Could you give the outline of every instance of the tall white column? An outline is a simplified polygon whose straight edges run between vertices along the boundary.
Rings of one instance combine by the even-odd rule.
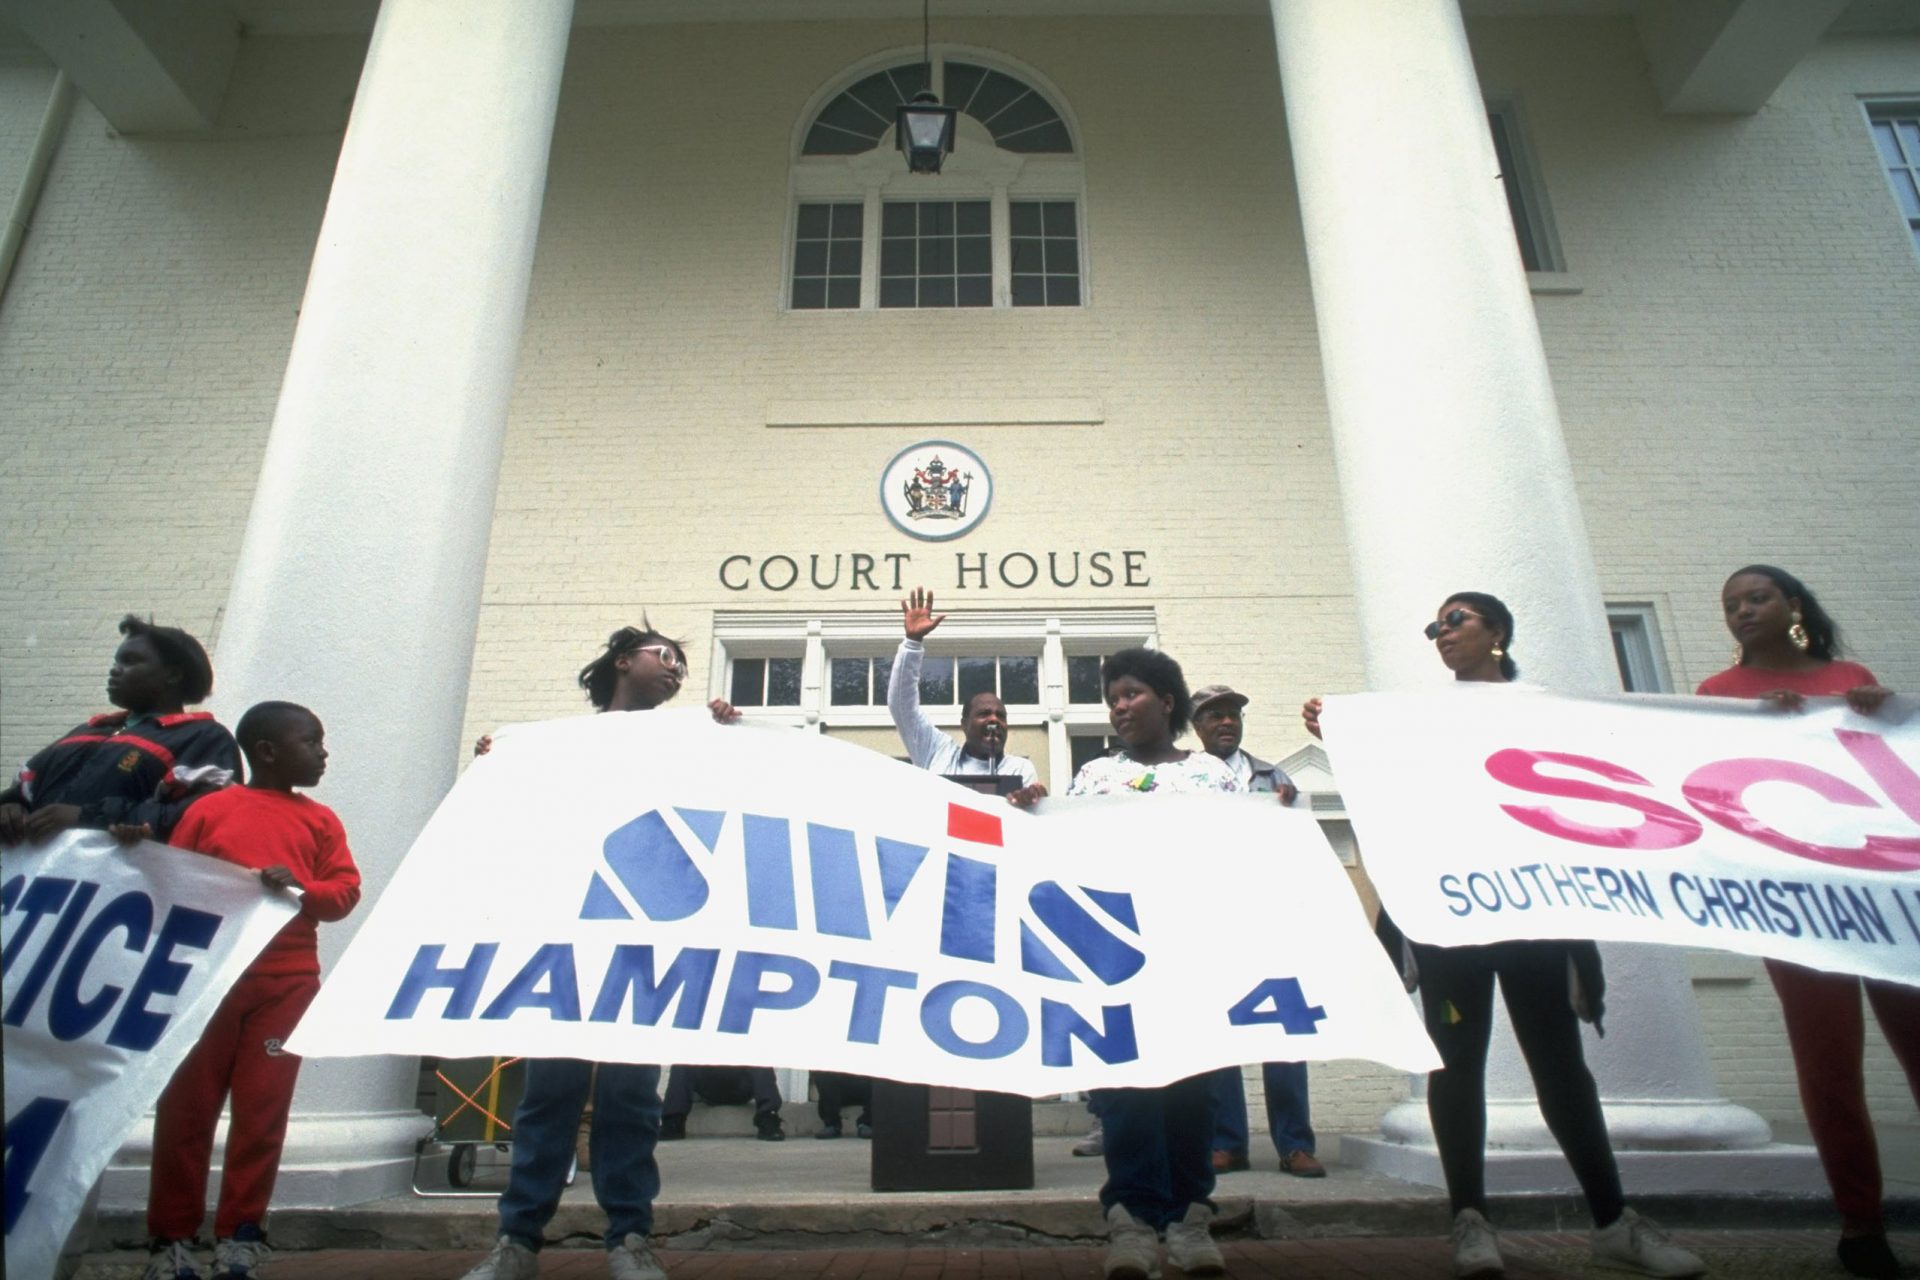
[[[454,779],[497,480],[572,12],[573,0],[385,0],[378,15],[326,210],[218,645],[216,705],[230,724],[254,700],[283,697],[311,706],[325,722],[332,761],[318,797],[340,813],[372,901]],[[415,1139],[428,1127],[414,1107],[416,1061],[408,1057],[313,1061],[303,1069],[276,1204],[350,1204],[404,1189]],[[360,915],[321,930],[323,962],[337,956],[354,933]],[[108,1194],[124,1204],[144,1173],[123,1167]],[[122,1152],[122,1165],[146,1163],[137,1146]]]
[[[1420,631],[1450,591],[1484,590],[1502,597],[1516,614],[1516,657],[1527,679],[1572,692],[1619,689],[1605,612],[1543,348],[1457,0],[1271,0],[1288,129],[1302,215],[1366,672],[1372,689],[1430,688],[1447,677]],[[1664,1159],[1645,1172],[1627,1151],[1762,1148],[1771,1137],[1761,1118],[1716,1096],[1683,957],[1670,949],[1608,947],[1608,1037],[1588,1044],[1631,1190],[1727,1185],[1727,1170],[1689,1172],[1692,1161]],[[1503,1021],[1489,1070],[1490,1147],[1551,1148],[1521,1057]],[[1388,1114],[1383,1143],[1347,1143],[1345,1149],[1390,1170],[1438,1182],[1423,1100]],[[1571,1184],[1556,1156],[1508,1169],[1489,1164],[1494,1190]]]

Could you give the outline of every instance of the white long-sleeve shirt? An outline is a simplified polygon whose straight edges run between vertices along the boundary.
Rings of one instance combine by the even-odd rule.
[[[920,706],[919,687],[924,647],[919,641],[903,640],[895,658],[889,678],[888,697],[889,712],[914,765],[928,771],[943,774],[1007,775],[1019,778],[1022,786],[1034,783],[1038,777],[1033,763],[1024,757],[1005,755],[992,759],[972,756],[929,718]]]

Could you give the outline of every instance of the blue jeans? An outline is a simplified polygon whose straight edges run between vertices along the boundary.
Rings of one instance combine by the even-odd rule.
[[[1192,1076],[1162,1087],[1093,1090],[1089,1105],[1102,1122],[1104,1154],[1108,1177],[1099,1194],[1103,1211],[1119,1203],[1135,1218],[1159,1231],[1183,1218],[1190,1204],[1201,1203],[1213,1208],[1210,1196],[1215,1184],[1210,1147],[1214,1106],[1209,1074]]]
[[[1311,1124],[1307,1065],[1303,1062],[1263,1063],[1266,1111],[1269,1131],[1278,1154],[1283,1157],[1295,1151],[1315,1152],[1315,1138]],[[1244,1086],[1239,1067],[1215,1071],[1211,1077],[1216,1108],[1216,1117],[1211,1146],[1214,1150],[1247,1151],[1249,1147],[1249,1127]]]
[[[557,1208],[575,1149],[576,1137],[591,1086],[594,1110],[590,1141],[590,1166],[596,1198],[608,1218],[607,1247],[617,1247],[627,1234],[650,1235],[661,1180],[654,1154],[660,1128],[659,1067],[619,1063],[596,1064],[575,1059],[529,1059],[524,1093],[513,1120],[509,1184],[499,1200],[499,1232],[537,1250],[542,1246],[544,1229]]]

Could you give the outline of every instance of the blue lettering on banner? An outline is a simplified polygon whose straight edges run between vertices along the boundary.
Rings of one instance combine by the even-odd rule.
[[[1641,917],[1664,918],[1662,907],[1647,872],[1617,867],[1534,863],[1517,866],[1439,875],[1436,882],[1448,913],[1457,916],[1565,908],[1622,913]]]
[[[788,1010],[805,1006],[818,991],[820,980],[818,968],[798,957],[743,950],[737,957],[724,999],[717,1027],[720,1032],[744,1034],[749,1031],[754,1014],[759,1010]],[[784,975],[789,983],[784,989],[769,989],[761,983],[762,976],[770,973]]]
[[[578,917],[587,921],[630,920],[680,921],[698,914],[708,903],[711,886],[699,860],[717,852],[729,815],[719,811],[675,808],[700,848],[690,849],[661,809],[652,809],[614,829],[603,842],[603,866],[590,873]],[[1086,886],[1079,889],[1106,919],[1086,909],[1060,884],[1046,881],[1031,888],[1027,904],[1033,923],[1020,922],[1020,955],[1026,972],[1070,983],[1082,980],[1041,935],[1050,935],[1105,985],[1119,985],[1136,975],[1147,963],[1131,894]],[[858,832],[825,824],[807,823],[805,842],[814,931],[823,936],[870,941],[874,935]],[[742,813],[738,845],[746,882],[747,924],[759,928],[799,931],[795,838],[788,819]],[[946,854],[939,949],[942,955],[987,964],[996,963],[999,867],[990,860],[950,851]],[[889,919],[926,864],[929,847],[876,835],[873,840],[883,910]],[[978,829],[980,813],[949,803],[950,829],[958,814],[963,828]]]
[[[671,1007],[675,1029],[749,1034],[758,1015],[806,1009],[821,995],[822,975],[813,963],[798,956],[751,950],[736,953],[712,1023],[707,1018],[723,952],[710,948],[682,948],[661,974],[651,944],[621,944],[614,947],[585,1022],[657,1026]],[[982,980],[951,980],[937,984],[920,999],[917,1015],[923,1034],[942,1051],[972,1059],[1005,1058],[1034,1043],[1034,1016],[1013,994]],[[445,964],[446,943],[420,944],[384,1015],[390,1020],[464,1021],[472,1018],[504,944],[489,940],[471,945],[464,964]],[[573,943],[551,942],[534,946],[478,1017],[498,1021],[542,1013],[553,1022],[581,1023],[581,982]],[[1070,1067],[1078,1045],[1108,1065],[1136,1060],[1139,1054],[1131,1004],[1101,1005],[1098,1025],[1064,1001],[1038,1001],[1038,1049],[1043,1066]],[[849,984],[848,1043],[879,1044],[891,993],[918,991],[922,977],[913,971],[837,959],[830,962],[825,978]],[[1238,1026],[1280,1021],[1292,1034],[1312,1034],[1325,1011],[1306,1003],[1294,978],[1265,982],[1237,1006],[1229,1021]],[[956,1006],[972,998],[991,1010],[993,1031],[983,1039],[968,1039],[956,1025]],[[437,1012],[425,999],[434,991],[446,992]]]
[[[855,984],[847,1038],[850,1043],[878,1044],[887,992],[895,988],[913,990],[918,986],[918,975],[907,971],[837,960],[829,965],[828,978],[849,981]]]
[[[984,1060],[1003,1058],[1014,1052],[1027,1040],[1029,1025],[1026,1013],[1011,995],[986,983],[966,980],[952,980],[935,986],[922,1004],[920,1014],[923,1030],[936,1046],[955,1056]],[[995,1012],[995,1031],[983,1041],[971,1041],[960,1035],[953,1025],[954,1009],[959,1001],[968,998],[981,1000]]]
[[[1328,1016],[1322,1006],[1308,1004],[1300,983],[1296,977],[1265,979],[1229,1009],[1228,1022],[1236,1026],[1280,1024],[1289,1035],[1313,1035],[1318,1033],[1318,1024]]]
[[[873,835],[871,865],[861,856],[868,837],[847,828],[806,822],[803,870],[793,820],[763,815],[674,808],[650,810],[614,828],[603,841],[601,863],[589,873],[578,919],[597,922],[684,922],[710,907],[709,865],[730,828],[745,881],[745,922],[750,928],[800,932],[799,876],[806,876],[814,937],[870,942],[920,879],[939,887],[939,954],[991,966],[998,958],[1000,867],[988,858],[942,849],[940,871],[924,876],[931,846]],[[780,951],[742,950],[723,957],[731,964],[715,1004],[723,953],[713,948],[682,948],[661,973],[652,944],[615,944],[602,974],[580,974],[573,943],[472,942],[462,962],[449,961],[445,943],[420,943],[397,984],[384,1016],[396,1020],[509,1020],[522,1015],[578,1024],[588,984],[598,984],[585,1021],[655,1026],[670,1013],[673,1028],[749,1035],[757,1017],[805,1009],[820,996],[821,965]],[[1098,1005],[1098,1022],[1065,1001],[1039,1000],[1037,1011],[987,980],[942,981],[917,998],[917,1022],[929,1041],[946,1053],[974,1059],[1003,1059],[1032,1044],[1047,1066],[1070,1066],[1077,1050],[1114,1063],[1136,1060],[1139,1052],[1131,1004]],[[1137,976],[1149,962],[1132,896],[1122,891],[1044,882],[1032,886],[1017,924],[1023,970],[1063,983],[1117,986]],[[915,971],[836,958],[821,963],[847,1005],[847,1042],[879,1044],[894,992],[920,992],[923,978]],[[999,845],[999,818],[949,802],[947,834],[974,847]],[[869,888],[877,888],[882,919],[869,918]],[[514,947],[512,967],[499,956],[507,944]],[[60,908],[49,895],[43,913]]]
[[[459,1021],[471,1016],[499,943],[487,942],[473,945],[466,964],[458,967],[443,967],[440,962],[445,947],[441,944],[424,945],[418,949],[385,1015],[389,1019],[413,1018],[425,992],[445,987],[450,993],[442,1017]]]
[[[545,1009],[555,1021],[576,1022],[580,1020],[579,988],[571,945],[548,944],[539,948],[481,1014],[482,1020],[503,1020],[525,1008]]]
[[[1901,945],[1873,886],[1701,876],[1674,871],[1667,885],[1681,915],[1700,928],[1753,932],[1891,946]],[[1907,911],[1896,886],[1888,888],[1897,909]],[[1914,923],[1910,915],[1907,922],[1911,932]]]
[[[5,1196],[5,1233],[11,1235],[32,1197],[28,1189],[39,1164],[70,1108],[69,1100],[40,1096],[31,1100],[17,1113],[6,1117],[4,1143]]]
[[[157,1043],[173,1015],[149,1010],[148,1001],[180,993],[196,962],[179,957],[186,950],[206,951],[217,935],[225,917],[179,905],[172,906],[155,931],[155,901],[145,892],[127,889],[94,910],[102,885],[58,876],[15,876],[0,891],[0,906],[9,918],[10,932],[0,963],[10,972],[20,963],[28,966],[0,1020],[10,1027],[24,1027],[45,995],[48,1030],[55,1039],[70,1042],[86,1037],[113,1018],[105,1043],[119,1048],[145,1052]],[[87,997],[89,971],[115,933],[124,952],[146,956],[130,988],[104,982]],[[29,946],[38,938],[40,945],[28,960]]]
[[[1559,909],[1599,911],[1662,919],[1669,908],[1700,929],[1884,946],[1908,945],[1898,929],[1902,923],[1913,940],[1920,943],[1920,914],[1910,909],[1898,886],[1701,875],[1682,870],[1668,873],[1661,894],[1647,872],[1621,866],[1535,864],[1439,874],[1435,882],[1447,911],[1454,916]]]
[[[138,954],[144,951],[153,926],[153,901],[144,893],[134,891],[120,895],[89,922],[80,934],[51,990],[48,1013],[49,1030],[56,1039],[69,1042],[82,1038],[103,1021],[124,992],[122,987],[106,983],[90,1000],[80,999],[80,985],[90,964],[109,934],[117,930],[124,931],[123,949]]]

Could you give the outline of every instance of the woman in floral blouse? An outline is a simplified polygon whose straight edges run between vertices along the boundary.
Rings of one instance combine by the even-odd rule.
[[[1211,1160],[1212,1104],[1207,1073],[1159,1087],[1094,1090],[1091,1105],[1104,1125],[1104,1156],[1109,1177],[1099,1194],[1111,1233],[1103,1270],[1108,1280],[1143,1280],[1159,1273],[1157,1232],[1165,1230],[1169,1260],[1189,1276],[1220,1275],[1226,1267],[1210,1236],[1214,1174]],[[1102,682],[1111,724],[1124,747],[1079,769],[1068,796],[1150,793],[1234,792],[1241,790],[1231,770],[1211,754],[1174,747],[1190,720],[1191,699],[1179,665],[1164,653],[1136,647],[1113,654],[1102,665]],[[1029,805],[1045,792],[1035,785],[1011,796],[1015,804]]]

